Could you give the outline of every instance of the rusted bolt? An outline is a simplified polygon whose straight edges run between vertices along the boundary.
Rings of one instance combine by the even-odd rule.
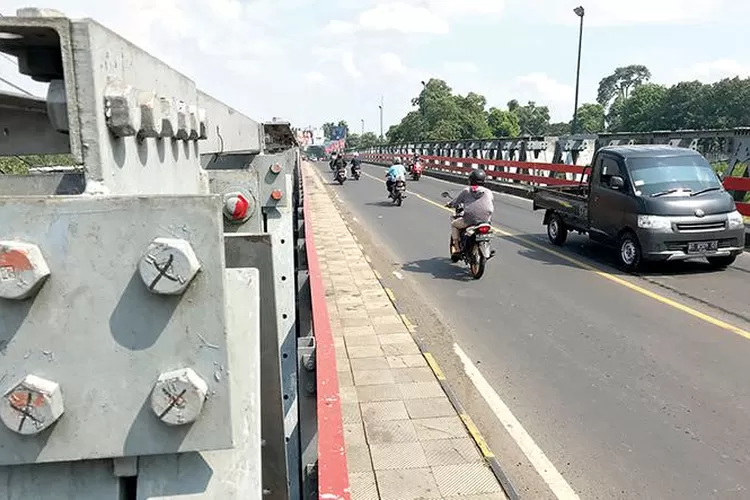
[[[113,82],[106,87],[105,92],[105,112],[106,122],[109,129],[116,137],[125,137],[137,135],[141,128],[141,123],[140,110],[138,104],[138,92],[131,86],[122,84],[118,82]]]
[[[164,295],[179,295],[183,293],[200,270],[201,265],[190,243],[183,239],[157,238],[151,242],[139,264],[139,273],[144,283],[152,293]]]
[[[191,423],[197,420],[203,408],[208,392],[208,384],[196,373],[190,367],[161,374],[158,378],[151,395],[151,407],[156,416],[165,424],[175,426]]]
[[[282,200],[281,199],[283,195],[281,191],[277,189],[278,190],[273,190],[271,194],[271,198],[276,201]]]
[[[270,169],[270,172],[276,175],[280,174],[282,170],[282,168],[280,164],[276,163],[272,165],[271,165],[269,171]]]
[[[238,223],[242,223],[246,221],[252,216],[255,211],[255,201],[249,193],[241,191],[235,191],[225,194],[223,198],[224,202],[224,207],[223,212],[225,217],[229,222]]]
[[[36,294],[50,274],[50,270],[39,248],[34,244],[12,241],[0,241],[0,298],[12,300],[23,300]]]
[[[33,435],[41,432],[48,428],[58,420],[64,412],[64,403],[61,388],[57,383],[32,375],[27,375],[24,379],[4,394],[0,410],[0,418],[7,427],[14,432],[24,435]]]
[[[141,128],[138,134],[142,137],[151,137],[155,138],[161,136],[163,126],[161,104],[155,92],[150,91],[148,92],[140,92],[138,96],[138,104],[140,109],[141,123]]]

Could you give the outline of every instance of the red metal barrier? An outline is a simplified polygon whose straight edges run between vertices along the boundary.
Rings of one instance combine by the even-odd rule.
[[[303,188],[303,204],[305,224],[305,240],[312,307],[312,315],[313,329],[316,341],[317,408],[318,428],[318,499],[350,500],[349,483],[339,387],[336,364],[335,346],[326,304],[325,291],[314,240],[310,209],[304,193],[310,192]],[[303,178],[303,186],[307,185]]]
[[[535,175],[541,172],[549,172],[555,174],[584,174],[584,167],[572,165],[485,159],[477,158],[464,158],[421,155],[420,158],[425,168],[438,171],[453,172],[461,174],[469,173],[473,168],[458,165],[467,164],[484,165],[487,175],[495,179],[517,181],[532,185],[577,185],[581,180],[572,180],[553,176]],[[744,193],[750,193],[750,178],[727,177],[723,182],[725,189]],[[365,153],[360,155],[364,161],[389,162],[396,157],[407,159],[412,155],[406,155],[371,153]],[[737,209],[745,216],[750,217],[750,203],[737,202]],[[526,174],[502,171],[496,168],[513,168],[530,172]]]

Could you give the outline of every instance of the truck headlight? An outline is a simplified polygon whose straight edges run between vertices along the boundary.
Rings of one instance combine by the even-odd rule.
[[[671,221],[666,217],[650,215],[639,215],[637,222],[639,228],[646,229],[671,229]]]
[[[741,214],[736,210],[728,214],[728,229],[736,229],[744,226],[744,222],[742,214]]]

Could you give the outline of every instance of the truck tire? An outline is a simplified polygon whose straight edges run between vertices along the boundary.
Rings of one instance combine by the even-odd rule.
[[[719,269],[723,269],[731,265],[736,261],[737,255],[729,255],[731,256],[711,257],[707,257],[708,263],[713,267]]]
[[[561,246],[565,244],[568,236],[568,230],[567,226],[560,215],[556,213],[552,213],[547,224],[547,233],[549,241],[554,245]]]
[[[640,244],[637,237],[634,233],[627,231],[620,236],[618,247],[618,259],[621,266],[624,270],[629,272],[634,271],[639,268],[642,260],[642,252]]]

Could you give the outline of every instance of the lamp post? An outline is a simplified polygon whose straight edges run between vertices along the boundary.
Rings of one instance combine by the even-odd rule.
[[[364,131],[365,123],[364,119],[361,119],[361,135],[364,135]]]
[[[381,102],[379,106],[380,120],[380,140],[382,143],[383,139],[383,97],[381,94]]]
[[[580,18],[579,33],[579,38],[576,75],[575,98],[572,128],[571,132],[576,135],[578,126],[577,114],[578,108],[580,73],[583,28],[583,23],[585,11],[582,6],[579,6],[574,9],[574,13]]]

